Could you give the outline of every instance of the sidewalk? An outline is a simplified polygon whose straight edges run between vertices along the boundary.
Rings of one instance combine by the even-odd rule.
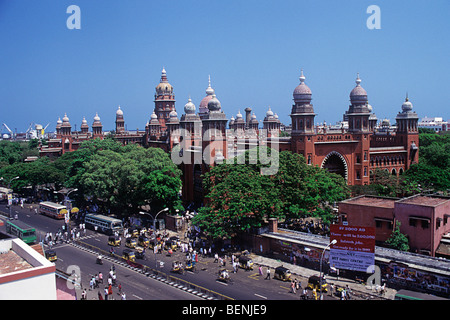
[[[319,271],[303,267],[296,265],[283,261],[272,259],[257,255],[252,254],[252,258],[254,263],[265,267],[275,268],[282,265],[290,270],[292,274],[308,279],[311,275],[319,275]],[[344,278],[337,279],[337,277],[327,275],[326,277],[327,281],[341,287],[345,287],[348,286],[352,291],[356,291],[376,296],[377,294],[375,291],[368,287],[353,280]],[[396,294],[396,290],[386,287],[383,297],[387,299],[393,300]]]

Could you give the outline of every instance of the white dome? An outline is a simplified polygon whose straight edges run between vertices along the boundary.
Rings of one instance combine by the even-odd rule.
[[[188,104],[187,102],[184,108],[186,114],[195,114],[196,108],[194,104],[191,99],[192,98],[188,98]]]
[[[119,104],[118,109],[116,112],[116,115],[119,116],[123,116],[123,112],[120,107],[120,106]]]
[[[153,110],[153,113],[151,115],[151,119],[158,119],[158,118],[155,112]]]

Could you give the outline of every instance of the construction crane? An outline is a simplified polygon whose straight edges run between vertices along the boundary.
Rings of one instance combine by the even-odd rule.
[[[14,137],[13,131],[4,123],[3,122],[2,128],[4,128],[9,132],[9,136],[8,134],[2,134],[1,138],[4,139],[13,139]],[[3,130],[2,131],[3,133]]]

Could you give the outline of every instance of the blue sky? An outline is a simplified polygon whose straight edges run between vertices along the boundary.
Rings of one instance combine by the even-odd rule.
[[[355,85],[357,71],[378,119],[389,118],[393,123],[407,92],[419,117],[440,116],[449,119],[450,29],[450,2],[445,0],[423,1],[386,1],[376,0],[316,1],[212,0],[208,1],[100,0],[0,0],[0,123],[6,123],[12,130],[25,131],[31,123],[50,124],[48,130],[53,131],[58,117],[69,116],[71,124],[79,129],[83,115],[91,125],[97,111],[106,130],[113,130],[117,106],[121,105],[128,130],[143,129],[154,108],[154,92],[164,66],[175,93],[177,113],[180,117],[190,95],[197,108],[204,95],[210,74],[213,87],[228,118],[249,106],[253,108],[258,119],[262,120],[269,105],[284,123],[289,125],[293,91],[299,83],[300,69],[304,69],[307,84],[312,90],[316,122],[334,123],[342,119],[342,114],[348,109],[350,92]],[[70,30],[66,27],[67,7],[73,4],[81,8],[81,30]],[[381,11],[381,30],[369,30],[365,23],[370,16],[366,11],[369,5],[378,5]]]

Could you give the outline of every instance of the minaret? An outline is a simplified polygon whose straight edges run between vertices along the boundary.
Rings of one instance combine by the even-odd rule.
[[[305,78],[302,68],[301,72],[301,76],[299,77],[300,83],[294,90],[293,95],[294,104],[291,111],[292,131],[291,135],[292,137],[292,152],[301,154],[306,158],[312,159],[314,156],[314,141],[315,131],[314,127],[315,117],[314,109],[311,103],[312,97],[312,93],[309,87],[305,83]]]
[[[98,114],[99,113],[96,113],[92,127],[93,133],[93,137],[94,139],[97,138],[103,139],[102,127],[103,127],[99,117]]]
[[[85,118],[84,116],[82,121],[81,128],[81,133],[83,134],[87,134],[89,130],[89,127],[86,119]]]
[[[116,112],[116,122],[115,120],[116,126],[116,130],[115,128],[116,134],[121,134],[125,132],[125,124],[123,114],[123,110],[122,112],[121,108],[119,104],[118,109]]]
[[[212,77],[208,76],[208,86],[206,90],[206,95],[201,101],[199,105],[199,115],[201,119],[209,113],[208,104],[212,97],[215,93],[215,91],[211,86],[211,78]]]
[[[203,136],[202,146],[205,165],[212,165],[216,162],[220,162],[227,158],[227,150],[226,127],[228,121],[224,112],[222,111],[220,102],[217,98],[215,94],[213,94],[211,99],[208,103],[208,108],[209,112],[202,120],[202,138]]]
[[[347,114],[349,126],[349,132],[354,133],[366,133],[370,131],[369,122],[369,118],[371,114],[371,110],[369,108],[367,93],[365,89],[360,86],[361,80],[358,72],[356,82],[356,87],[351,90],[350,97],[350,105]]]
[[[167,129],[166,125],[166,121],[168,121],[170,117],[170,112],[175,111],[175,97],[173,93],[173,86],[168,82],[165,68],[163,68],[161,76],[160,83],[156,87],[155,98],[154,103],[155,101],[155,112],[157,115],[161,126],[161,130],[163,133]]]
[[[402,105],[402,111],[398,113],[396,118],[397,126],[397,130],[396,134],[399,140],[405,147],[407,151],[407,156],[406,167],[405,170],[409,168],[412,163],[418,163],[418,150],[419,144],[418,121],[418,115],[412,111],[413,106],[409,99],[407,95],[405,101]]]

